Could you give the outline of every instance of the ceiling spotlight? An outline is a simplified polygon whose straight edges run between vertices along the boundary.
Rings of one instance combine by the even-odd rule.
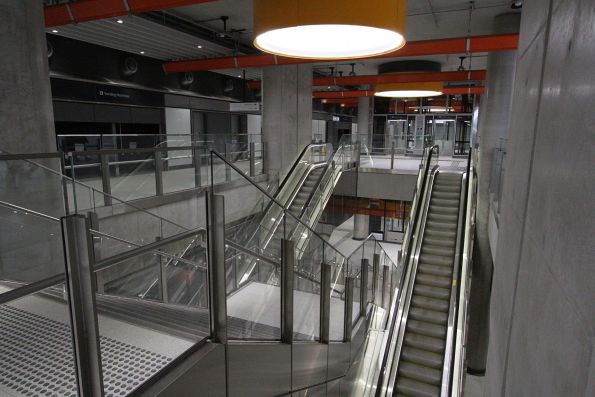
[[[521,0],[513,0],[511,3],[511,9],[521,9],[523,5],[523,1]]]
[[[337,0],[254,0],[254,46],[265,52],[290,57],[312,59],[339,59],[369,57],[398,50],[405,45],[406,0],[372,0],[373,5],[363,5],[360,0],[341,0],[341,7],[337,7]]]
[[[125,22],[121,19],[119,19],[115,21],[119,24],[123,24]]]
[[[198,50],[199,49],[202,49],[204,47],[201,45],[197,45]]]
[[[241,75],[236,76],[239,78],[240,78],[243,76]]]
[[[55,29],[54,30],[53,28],[52,33],[58,33],[59,31]]]
[[[140,54],[145,54],[145,51],[140,51]]]

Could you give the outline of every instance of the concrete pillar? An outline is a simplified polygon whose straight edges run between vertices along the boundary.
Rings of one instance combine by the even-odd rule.
[[[34,0],[3,0],[0,4],[0,57],[0,134],[0,149],[16,153],[56,151],[52,106],[42,1]]]
[[[478,200],[476,218],[476,238],[473,268],[473,279],[470,302],[470,313],[467,354],[469,372],[485,372],[487,349],[490,289],[493,266],[492,254],[488,236],[488,222],[490,207],[489,189],[495,150],[507,138],[510,122],[513,88],[516,65],[516,51],[499,51],[489,53],[487,63],[487,82],[486,93],[481,100],[479,109],[478,142],[480,156],[477,170],[478,174]],[[517,32],[520,24],[520,13],[499,15],[495,19],[495,33]]]
[[[358,100],[357,130],[361,140],[363,135],[372,135],[373,108],[373,97],[359,97]]]
[[[266,171],[269,176],[279,175],[281,181],[303,149],[312,141],[312,65],[288,65],[286,66],[276,66],[263,68],[262,85],[262,125],[263,139],[266,143]]]
[[[354,217],[353,239],[358,240],[363,240],[367,238],[369,234],[369,215],[356,214]]]

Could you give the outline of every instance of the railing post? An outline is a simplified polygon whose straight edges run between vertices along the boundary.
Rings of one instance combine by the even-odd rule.
[[[194,171],[195,187],[200,187],[202,183],[202,175],[201,171],[202,163],[202,158],[200,154],[199,150],[196,146],[192,149],[192,153],[194,162]]]
[[[389,286],[390,282],[389,280],[390,276],[390,267],[388,266],[383,266],[383,270],[382,272],[383,276],[382,297],[382,307],[387,308],[389,304],[388,297],[387,295],[390,295],[390,290],[388,286]],[[391,283],[391,287],[392,289],[392,285]]]
[[[281,267],[281,338],[283,343],[291,344],[293,341],[293,291],[294,275],[295,253],[294,242],[283,238],[281,241],[282,260]]]
[[[331,281],[331,275],[332,265],[325,263],[321,263],[321,271],[320,306],[320,343],[329,343],[330,339],[330,315]]]
[[[232,162],[231,159],[231,152],[230,143],[225,143],[225,149],[224,156],[226,160],[230,163]],[[232,181],[231,180],[231,167],[226,162],[225,167],[225,178],[226,182]]]
[[[94,261],[89,223],[88,219],[81,215],[69,215],[61,219],[66,267],[66,286],[68,293],[69,308],[72,327],[73,346],[75,355],[78,392],[79,396],[88,397],[98,397],[103,396],[103,382],[97,313],[96,309],[94,277],[93,271]]]
[[[255,164],[255,143],[251,142],[249,145],[250,166],[250,174],[249,172],[250,177],[254,177],[256,175]]]
[[[379,291],[379,278],[380,268],[379,270],[380,262],[380,255],[375,253],[374,255],[373,253],[373,276],[372,285],[373,295],[371,301],[374,303],[378,303],[377,299]]]
[[[211,336],[214,342],[221,343],[227,343],[227,323],[226,300],[225,256],[225,217],[224,196],[220,195],[215,195],[211,190],[207,196],[207,209],[208,251],[209,258],[208,269],[211,332]]]
[[[166,261],[164,257],[158,254],[158,260],[160,268],[159,277],[159,282],[162,295],[162,300],[164,303],[168,303],[169,299],[167,279],[167,271],[166,266],[168,261]],[[156,241],[161,240],[161,236],[157,236]]]
[[[343,342],[350,342],[352,338],[353,318],[353,307],[354,291],[355,279],[351,276],[346,277],[345,294],[344,317],[344,333]]]
[[[100,159],[102,179],[102,184],[103,192],[107,194],[104,196],[104,205],[108,206],[112,205],[110,175],[108,154],[101,154]]]
[[[368,259],[364,258],[361,261],[361,278],[360,295],[361,295],[360,302],[360,315],[365,317],[366,315],[368,299],[368,273],[369,263]]]
[[[391,167],[390,165],[391,170],[394,169],[395,150],[395,142],[396,141],[392,140],[391,145]]]
[[[163,181],[162,176],[163,169],[162,152],[158,150],[154,150],[155,170],[155,177],[156,195],[159,196],[163,195]]]

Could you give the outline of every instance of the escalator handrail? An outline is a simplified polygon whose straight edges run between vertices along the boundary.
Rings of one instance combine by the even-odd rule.
[[[295,162],[294,162],[292,166],[277,189],[278,193],[283,188],[289,179],[290,175],[292,174],[294,170],[301,161],[301,159],[305,156],[306,152],[316,146],[328,146],[325,144],[308,144],[302,151]]]
[[[397,323],[397,310],[402,294],[402,287],[404,282],[412,244],[417,240],[418,236],[412,236],[413,231],[418,222],[419,214],[418,208],[420,198],[423,196],[426,185],[429,180],[430,167],[434,155],[438,160],[439,154],[439,147],[435,145],[432,147],[427,147],[425,151],[413,196],[412,205],[409,215],[402,247],[403,247],[401,261],[397,266],[401,265],[401,276],[398,284],[398,291],[394,295],[389,314],[388,334],[386,340],[386,348],[382,359],[376,394],[376,396],[380,396],[386,393],[390,373],[386,373],[392,361],[396,340],[394,340]]]

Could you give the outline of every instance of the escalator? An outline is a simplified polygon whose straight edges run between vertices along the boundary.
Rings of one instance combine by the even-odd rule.
[[[396,388],[398,395],[413,396],[440,396],[443,375],[444,357],[446,346],[448,320],[450,309],[451,286],[455,260],[461,191],[462,174],[454,173],[438,172],[434,178],[421,245],[421,251],[414,280],[401,354],[397,371]]]
[[[469,266],[473,243],[476,181],[473,159],[470,154],[467,170],[463,173],[446,169],[438,165],[438,147],[426,149],[415,190],[411,211],[403,244],[402,270],[401,279],[391,306],[389,332],[387,336],[387,347],[383,358],[376,396],[443,397],[460,394],[464,367],[464,343],[470,275]]]

